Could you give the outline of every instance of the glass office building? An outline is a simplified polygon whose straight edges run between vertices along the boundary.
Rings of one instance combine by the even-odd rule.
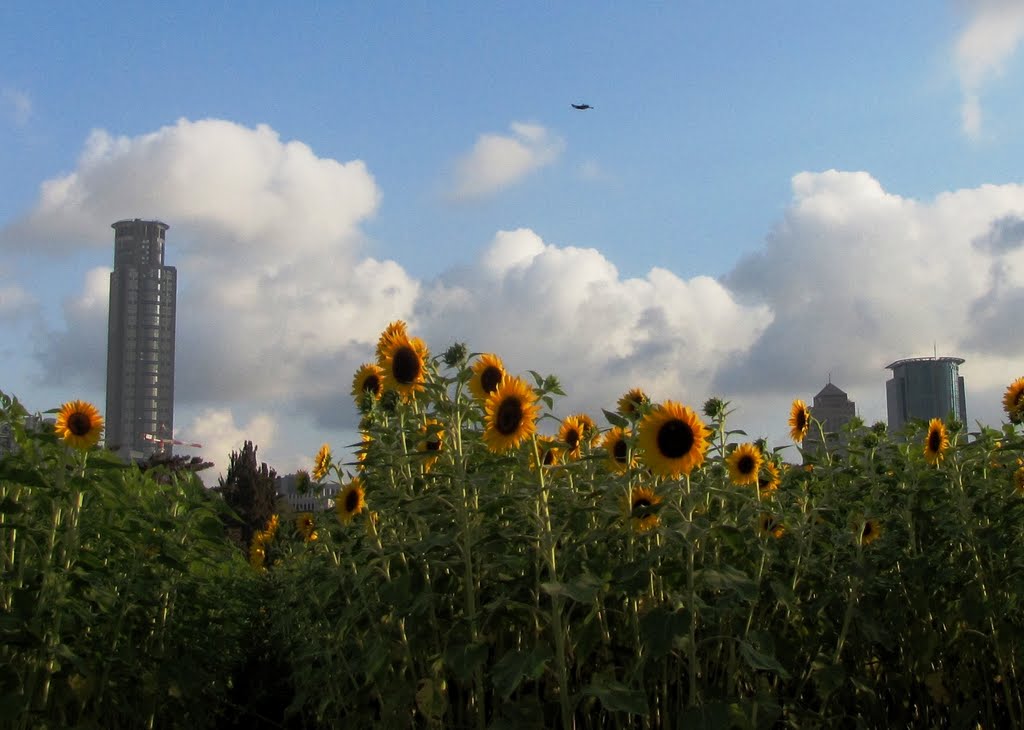
[[[965,360],[955,357],[927,357],[897,360],[886,367],[893,371],[893,376],[886,384],[888,423],[890,431],[894,433],[902,429],[907,422],[914,419],[929,420],[933,418],[947,419],[951,418],[966,424],[967,420],[965,400],[964,380],[957,369]]]

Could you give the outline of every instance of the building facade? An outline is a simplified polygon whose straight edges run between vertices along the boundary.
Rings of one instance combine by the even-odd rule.
[[[886,367],[893,371],[893,376],[886,384],[888,423],[890,432],[897,433],[912,419],[929,420],[933,418],[947,419],[951,418],[966,424],[967,420],[964,381],[958,369],[965,360],[955,357],[925,357],[897,360]]]
[[[842,451],[845,447],[843,427],[856,416],[856,404],[851,401],[846,393],[829,381],[818,394],[814,396],[810,410],[813,419],[821,424],[820,433],[817,424],[811,425],[803,442],[802,448],[805,456],[822,448],[822,431],[830,451]]]
[[[155,453],[170,454],[171,444],[158,439],[172,439],[173,422],[176,302],[176,268],[164,265],[165,233],[170,226],[162,222],[136,219],[114,222],[115,240],[114,269],[110,276],[105,431],[105,445],[127,460],[144,459]]]

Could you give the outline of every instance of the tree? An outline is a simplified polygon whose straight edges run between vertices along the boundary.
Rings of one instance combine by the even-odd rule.
[[[213,467],[213,463],[205,461],[199,456],[170,455],[163,452],[157,452],[138,464],[141,471],[148,472],[158,483],[169,484],[172,478],[189,472],[194,473]]]
[[[276,500],[276,472],[265,463],[257,463],[257,447],[247,440],[240,451],[231,453],[229,465],[226,476],[219,479],[219,485],[215,488],[238,516],[238,520],[230,525],[236,541],[246,552],[255,532],[264,528],[274,512]]]

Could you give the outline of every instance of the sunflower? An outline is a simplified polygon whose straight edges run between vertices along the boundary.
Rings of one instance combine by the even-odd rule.
[[[564,444],[566,453],[571,459],[578,459],[581,455],[582,446],[584,441],[584,431],[576,416],[570,416],[563,419],[558,435],[558,441]]]
[[[97,444],[104,427],[104,422],[97,409],[90,403],[79,400],[75,400],[63,404],[56,418],[55,431],[58,437],[62,438],[67,444],[75,448],[86,450]]]
[[[331,450],[329,444],[324,443],[319,450],[314,461],[314,467],[312,472],[312,476],[315,481],[320,481],[326,476],[331,465]]]
[[[1024,466],[1019,466],[1013,474],[1013,483],[1018,494],[1024,494]]]
[[[636,487],[631,490],[628,500],[624,500],[633,529],[639,532],[646,532],[658,526],[660,519],[655,510],[662,500],[651,488],[643,487]]]
[[[800,444],[804,439],[809,429],[811,416],[809,409],[801,399],[795,399],[792,404],[789,418],[790,434],[793,441]]]
[[[266,549],[263,543],[254,540],[249,549],[249,561],[251,566],[256,569],[261,571],[265,570]]]
[[[585,442],[591,445],[595,443],[599,435],[596,424],[592,418],[586,412],[573,415],[580,427],[581,433]]]
[[[1003,407],[1009,418],[1012,423],[1017,424],[1024,422],[1024,377],[1017,379],[1008,386],[1003,398]]]
[[[556,440],[549,438],[538,438],[538,450],[541,465],[545,467],[551,467],[556,466],[561,462],[563,450],[556,445]],[[536,458],[531,453],[531,467],[536,469]]]
[[[397,320],[390,323],[380,335],[376,348],[376,355],[378,360],[382,359],[391,348],[393,343],[397,339],[404,339],[408,337],[406,323],[401,320]]]
[[[407,397],[418,391],[422,391],[426,370],[426,362],[429,356],[426,346],[421,339],[402,334],[390,338],[386,347],[378,362],[384,373],[384,388],[397,391],[402,397]]]
[[[785,532],[785,528],[774,515],[767,512],[762,512],[758,518],[758,531],[764,537],[781,538]]]
[[[693,468],[703,464],[707,443],[707,430],[695,412],[688,407],[670,400],[656,407],[643,418],[639,426],[638,445],[646,463],[656,475],[677,478],[681,474],[689,475]]]
[[[926,461],[930,464],[934,465],[943,460],[945,451],[949,448],[950,443],[948,437],[945,427],[941,419],[933,418],[929,423],[928,431],[925,439],[924,450],[924,456]]]
[[[730,477],[737,485],[744,485],[757,484],[759,473],[763,459],[760,450],[753,443],[744,443],[737,447],[726,459]]]
[[[780,483],[780,471],[777,465],[773,461],[766,459],[762,465],[761,472],[758,478],[758,492],[763,495],[776,491]]]
[[[874,519],[868,519],[860,526],[859,543],[862,545],[867,545],[873,542],[881,536],[882,532],[882,527],[879,521]]]
[[[535,421],[540,409],[536,404],[536,395],[530,386],[520,378],[506,375],[494,392],[489,395],[485,403],[485,427],[483,438],[489,450],[496,453],[500,453],[517,446],[526,438],[535,433]]]
[[[617,410],[619,414],[628,417],[639,417],[644,407],[650,403],[650,399],[646,393],[640,388],[632,388],[620,397],[617,402]]]
[[[306,542],[311,542],[317,540],[318,535],[315,529],[315,522],[312,513],[307,512],[303,512],[296,517],[295,524],[298,531]]]
[[[488,353],[480,356],[471,367],[472,375],[469,382],[470,390],[479,400],[483,401],[496,390],[506,372],[502,360],[497,355]]]
[[[604,435],[603,446],[607,453],[608,463],[612,471],[618,473],[623,473],[636,464],[635,455],[631,452],[629,440],[631,433],[620,427],[614,427]]]
[[[342,491],[335,501],[335,508],[338,520],[347,526],[356,515],[364,510],[366,506],[365,495],[365,489],[362,480],[356,476]]]
[[[384,371],[378,364],[366,363],[361,366],[354,375],[351,393],[358,406],[367,393],[376,400],[382,396],[384,380]]]
[[[444,432],[441,422],[434,419],[428,419],[420,429],[422,437],[417,444],[417,451],[428,455],[423,460],[424,469],[428,471],[438,459],[438,454],[443,450]]]

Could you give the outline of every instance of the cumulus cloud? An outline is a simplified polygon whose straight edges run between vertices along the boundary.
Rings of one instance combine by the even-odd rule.
[[[981,131],[983,118],[979,94],[985,82],[1001,74],[1007,60],[1013,56],[1024,37],[1024,5],[1017,0],[971,0],[966,3],[970,17],[967,25],[956,41],[955,58],[964,98],[961,109],[962,129],[969,137],[977,138]]]
[[[740,300],[767,304],[775,318],[742,355],[723,366],[714,379],[717,388],[754,395],[801,395],[832,373],[839,387],[869,390],[884,388],[885,365],[902,357],[949,354],[967,358],[963,371],[969,388],[992,388],[1009,377],[1004,356],[1024,356],[1024,342],[1013,336],[1012,321],[1024,299],[1024,253],[1019,244],[1019,217],[1024,208],[1024,186],[991,185],[945,193],[928,202],[908,199],[888,192],[867,172],[800,173],[793,178],[794,200],[761,249],[742,259],[723,281]]]
[[[231,409],[209,408],[201,411],[183,427],[174,429],[176,438],[184,435],[188,440],[202,444],[204,457],[208,454],[225,455],[222,459],[218,459],[214,468],[199,473],[207,487],[216,485],[219,478],[226,475],[230,453],[240,450],[246,441],[252,441],[257,448],[257,461],[267,461],[267,452],[275,447],[277,429],[274,418],[266,413],[257,413],[240,424]]]
[[[596,250],[547,244],[530,229],[499,232],[471,267],[426,288],[417,309],[417,319],[428,340],[445,346],[454,334],[475,349],[500,353],[509,368],[521,373],[530,368],[558,375],[569,397],[564,408],[614,407],[615,399],[630,387],[642,386],[654,395],[677,398],[702,397],[718,363],[738,353],[769,324],[771,316],[765,305],[742,306],[719,282],[704,276],[685,281],[666,269],[655,268],[642,278],[622,279],[612,263]]]
[[[33,106],[31,98],[26,92],[11,88],[4,88],[0,93],[0,100],[7,116],[17,126],[23,126],[27,124],[32,117]]]
[[[486,197],[517,183],[535,171],[557,160],[564,147],[563,139],[553,135],[543,126],[514,121],[510,126],[512,134],[504,135],[491,133],[479,135],[471,151],[457,162],[451,195],[454,199],[465,200]]]

